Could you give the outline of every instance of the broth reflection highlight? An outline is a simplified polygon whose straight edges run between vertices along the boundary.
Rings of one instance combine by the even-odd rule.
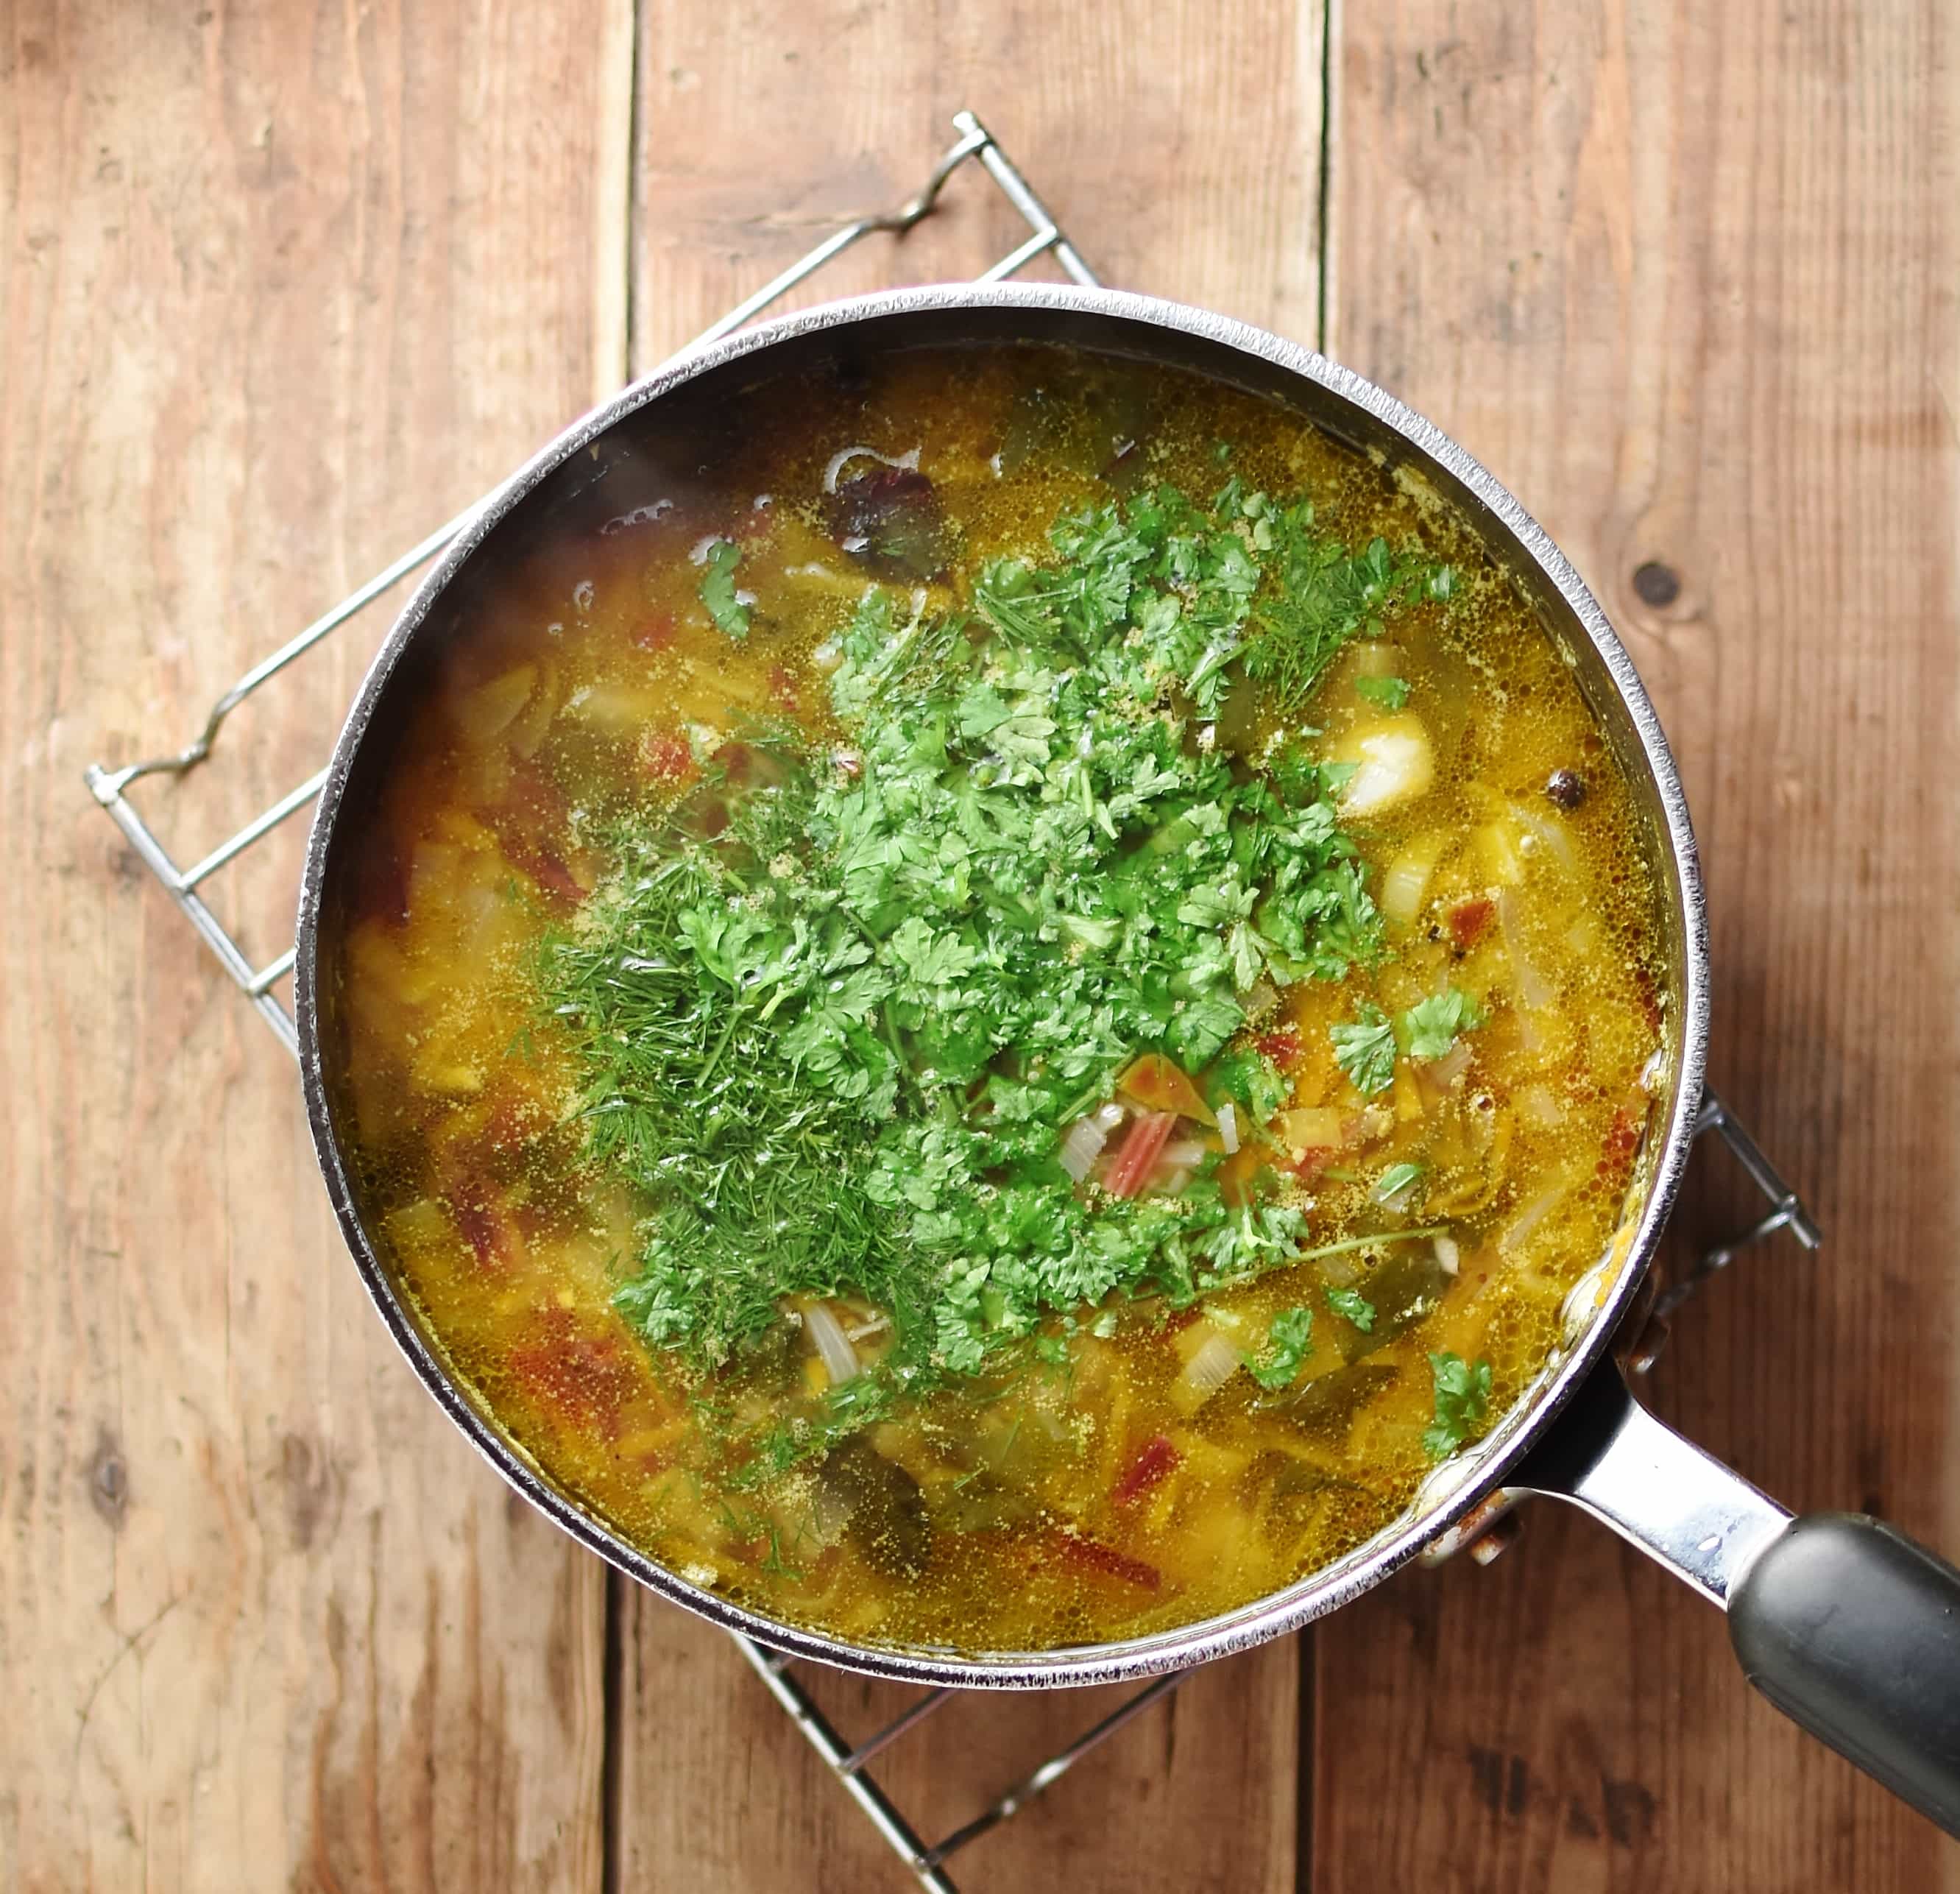
[[[457,1372],[546,1472],[653,1558],[763,1612],[854,1641],[989,1652],[1117,1639],[1215,1615],[1324,1565],[1396,1518],[1430,1466],[1486,1430],[1544,1363],[1566,1292],[1619,1230],[1663,1033],[1653,890],[1628,793],[1561,657],[1462,522],[1275,406],[1181,373],[1036,346],[928,351],[753,387],[688,431],[654,433],[600,485],[609,510],[540,527],[517,571],[466,603],[424,704],[399,744],[324,962],[345,1059],[339,1110],[367,1224]]]

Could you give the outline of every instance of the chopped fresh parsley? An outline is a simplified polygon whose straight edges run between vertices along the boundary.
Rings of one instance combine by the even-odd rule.
[[[1329,1307],[1364,1333],[1372,1331],[1376,1316],[1374,1306],[1358,1291],[1351,1288],[1330,1288],[1324,1293]]]
[[[1432,581],[1378,541],[1357,558],[1314,532],[1311,509],[1242,493],[1235,478],[1208,508],[1166,487],[1058,522],[1051,561],[994,559],[950,608],[934,613],[874,586],[832,643],[831,733],[759,728],[664,814],[585,824],[614,870],[542,961],[548,1007],[576,1055],[587,1153],[635,1183],[649,1207],[617,1305],[697,1386],[780,1335],[788,1298],[854,1294],[889,1314],[893,1339],[877,1364],[748,1441],[755,1478],[817,1453],[946,1376],[988,1374],[1064,1348],[1053,1320],[1123,1296],[1162,1295],[1175,1306],[1301,1258],[1298,1189],[1263,1173],[1249,1201],[1225,1201],[1209,1157],[1173,1198],[1079,1190],[1059,1160],[1062,1134],[1140,1052],[1162,1052],[1261,1125],[1285,1100],[1288,1081],[1239,1035],[1253,989],[1338,978],[1379,957],[1382,928],[1333,801],[1337,772],[1289,745],[1250,769],[1197,739],[1238,669],[1271,680],[1280,704],[1314,682],[1336,648]],[[740,549],[719,540],[706,552],[702,600],[730,636],[749,628],[733,584]],[[1367,1004],[1345,1066],[1378,1091],[1392,1073],[1393,1028]],[[1290,1345],[1276,1325],[1271,1373]]]
[[[1473,998],[1454,987],[1426,998],[1401,1014],[1402,1036],[1411,1058],[1430,1062],[1446,1056],[1460,1034],[1483,1024],[1483,1017]]]
[[[1247,1361],[1248,1371],[1256,1382],[1271,1392],[1290,1386],[1297,1378],[1311,1345],[1313,1320],[1310,1310],[1296,1306],[1280,1312],[1272,1320],[1265,1351],[1258,1360]]]
[[[751,608],[738,598],[733,578],[741,557],[739,546],[727,539],[715,539],[707,550],[704,560],[705,571],[698,592],[716,626],[730,638],[746,640],[751,625]]]
[[[1373,1196],[1378,1203],[1399,1208],[1406,1208],[1411,1191],[1423,1174],[1424,1167],[1419,1163],[1405,1161],[1392,1165],[1384,1171],[1375,1186]]]
[[[1363,676],[1355,680],[1356,692],[1365,700],[1392,712],[1401,710],[1407,703],[1411,688],[1406,681],[1398,676]]]
[[[1357,1007],[1354,1021],[1335,1024],[1329,1030],[1337,1062],[1358,1091],[1371,1095],[1386,1090],[1392,1081],[1396,1046],[1394,1030],[1386,1014],[1372,1002],[1363,1001]]]
[[[1434,1400],[1433,1418],[1421,1438],[1424,1451],[1432,1460],[1441,1460],[1463,1444],[1484,1416],[1491,1389],[1492,1372],[1489,1361],[1481,1359],[1472,1366],[1452,1351],[1430,1353]]]
[[[1291,1084],[1275,1064],[1252,1046],[1230,1049],[1217,1059],[1211,1070],[1208,1098],[1214,1105],[1228,1100],[1246,1107],[1248,1124],[1253,1128],[1264,1126],[1290,1095]]]
[[[1276,711],[1284,715],[1300,707],[1344,645],[1357,636],[1379,635],[1385,615],[1424,597],[1446,597],[1450,582],[1437,590],[1440,569],[1415,556],[1396,554],[1378,536],[1357,555],[1316,533],[1311,504],[1279,507],[1259,493],[1236,502],[1249,523],[1253,545],[1266,551],[1279,582],[1255,618],[1245,654],[1246,669],[1271,692]],[[1233,492],[1230,485],[1217,504],[1223,507]]]

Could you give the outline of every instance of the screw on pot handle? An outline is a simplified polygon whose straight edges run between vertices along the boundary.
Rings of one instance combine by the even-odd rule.
[[[1512,1477],[1512,1489],[1563,1498],[1591,1513],[1727,1611],[1732,1641],[1746,1676],[1777,1708],[1947,1830],[1960,1836],[1960,1572],[1890,1527],[1864,1516],[1826,1513],[1795,1519],[1721,1462],[1656,1420],[1634,1401],[1615,1366],[1600,1364]]]

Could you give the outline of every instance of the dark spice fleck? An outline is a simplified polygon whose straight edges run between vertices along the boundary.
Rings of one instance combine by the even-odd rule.
[[[1584,778],[1572,770],[1562,768],[1554,771],[1546,783],[1545,793],[1555,806],[1569,813],[1577,809],[1584,801],[1588,791]]]

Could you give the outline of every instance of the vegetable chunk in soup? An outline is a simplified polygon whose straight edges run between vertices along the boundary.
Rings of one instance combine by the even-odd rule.
[[[1433,1466],[1488,1430],[1545,1362],[1565,1296],[1621,1226],[1663,1033],[1655,898],[1628,792],[1559,653],[1463,521],[1276,406],[1180,373],[1035,346],[918,351],[755,386],[678,432],[664,420],[597,485],[603,511],[564,508],[535,527],[517,573],[470,596],[393,762],[326,953],[364,1219],[458,1375],[554,1480],[671,1571],[768,1615],[858,1642],[1005,1652],[1131,1637],[1216,1615],[1314,1571],[1395,1521]]]

